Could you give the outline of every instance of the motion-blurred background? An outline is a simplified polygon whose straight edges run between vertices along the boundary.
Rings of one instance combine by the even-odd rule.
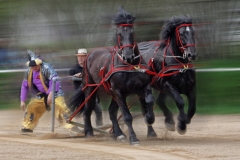
[[[240,50],[239,44],[240,38],[240,0],[234,0],[146,0],[58,0],[0,0],[0,109],[15,109],[19,107],[19,93],[24,72],[2,72],[6,70],[26,69],[25,63],[27,59],[26,49],[30,49],[36,52],[44,60],[51,63],[57,69],[65,68],[65,71],[58,71],[59,75],[64,77],[68,75],[67,69],[74,65],[76,61],[74,54],[78,48],[86,48],[90,50],[93,48],[113,45],[112,40],[115,29],[111,22],[113,16],[117,14],[118,8],[121,6],[136,17],[135,26],[136,41],[139,42],[159,39],[159,34],[164,21],[174,16],[188,15],[192,17],[195,24],[197,49],[199,57],[194,63],[199,68],[239,68]],[[208,113],[240,113],[240,71],[222,71],[220,72],[197,72],[197,113],[203,114]],[[68,99],[74,89],[71,80],[62,82],[65,93],[65,98]],[[103,97],[102,106],[106,111],[107,106]],[[176,108],[170,99],[169,103],[176,112]]]

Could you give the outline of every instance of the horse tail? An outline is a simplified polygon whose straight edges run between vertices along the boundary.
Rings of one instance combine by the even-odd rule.
[[[69,99],[68,102],[68,106],[70,110],[72,113],[76,111],[85,100],[85,96],[83,91],[82,90],[82,86],[80,86],[73,94]],[[77,114],[78,117],[82,114],[84,110],[84,105]]]

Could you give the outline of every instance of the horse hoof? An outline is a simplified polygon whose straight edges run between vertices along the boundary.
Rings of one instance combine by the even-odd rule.
[[[187,131],[186,124],[184,123],[179,122],[178,124],[177,131],[180,135],[184,135],[186,132]]]
[[[126,141],[126,137],[123,135],[118,136],[117,139],[116,137],[117,141],[121,142],[125,142]]]
[[[148,133],[147,138],[156,138],[157,136],[158,135],[154,132],[150,132],[152,133]]]
[[[187,118],[186,123],[186,124],[190,124],[191,123],[191,119]]]
[[[85,133],[85,137],[88,138],[94,137],[94,134],[92,133]]]
[[[140,142],[134,135],[133,137],[129,137],[129,139],[130,145],[131,145],[135,146],[140,144]]]
[[[175,131],[175,125],[170,123],[165,123],[165,128],[170,131]]]
[[[186,129],[184,130],[179,129],[181,128],[177,128],[177,132],[181,135],[184,135],[185,134],[187,130]]]
[[[134,141],[136,142],[131,142],[129,143],[133,146],[139,146],[140,144],[140,142],[138,141]]]

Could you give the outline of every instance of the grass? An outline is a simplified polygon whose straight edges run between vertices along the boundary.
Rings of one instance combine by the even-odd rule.
[[[1,103],[4,104],[0,106],[0,110],[9,110],[20,109],[20,100],[18,103],[17,101],[15,102],[11,101],[13,102],[5,102]]]

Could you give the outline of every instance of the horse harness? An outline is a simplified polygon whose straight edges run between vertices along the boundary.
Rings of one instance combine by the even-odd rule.
[[[82,90],[89,86],[96,86],[96,88],[97,88],[102,85],[107,93],[111,93],[111,86],[109,80],[111,76],[115,73],[122,72],[139,72],[143,73],[147,71],[148,70],[148,66],[144,64],[141,64],[141,57],[139,57],[140,59],[139,63],[137,65],[133,65],[123,61],[122,57],[118,54],[118,49],[119,48],[115,47],[114,48],[110,50],[110,54],[109,59],[107,59],[103,67],[102,66],[99,72],[99,76],[103,77],[102,78],[101,82],[98,84],[88,84],[88,77],[86,77],[86,81],[87,83],[83,88]],[[113,65],[117,57],[123,64],[121,65]],[[107,73],[106,70],[108,67],[107,63],[109,60],[110,58],[111,60],[110,65],[110,69]],[[84,68],[86,69],[86,62]],[[88,57],[90,55],[89,53]],[[95,91],[94,89],[93,93]],[[112,96],[113,98],[113,95]]]
[[[175,56],[170,46],[170,38],[165,42],[166,41],[162,41],[158,44],[155,44],[155,48],[157,46],[160,46],[161,43],[166,43],[166,46],[164,50],[164,56],[163,54],[164,59],[167,57],[171,57],[175,59],[178,63],[170,65],[165,66],[164,64],[164,60],[162,63],[162,69],[157,73],[154,67],[154,62],[153,64],[154,58],[151,58],[148,65],[149,65],[152,71],[148,70],[147,69],[146,73],[153,75],[152,82],[151,80],[151,85],[152,85],[161,78],[164,77],[169,76],[180,73],[185,73],[187,69],[188,70],[192,70],[195,69],[192,63],[189,62],[185,63],[180,62],[177,58],[180,58],[185,59],[186,57],[185,48],[191,46],[195,46],[195,44],[187,44],[184,46],[180,37],[179,29],[182,27],[188,27],[193,25],[191,24],[181,24],[183,25],[179,25],[175,30],[176,34],[176,44],[180,44],[180,46],[179,48],[183,54],[183,56]],[[171,52],[172,56],[167,56],[166,53],[168,48],[170,49],[170,54]],[[154,51],[154,54],[156,54],[159,48],[159,47]]]

